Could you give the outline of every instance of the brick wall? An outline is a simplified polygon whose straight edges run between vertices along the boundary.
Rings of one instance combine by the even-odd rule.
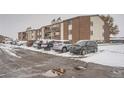
[[[90,38],[90,17],[88,16],[82,16],[84,17],[79,17],[72,19],[72,42],[74,43],[80,40],[89,40]]]
[[[81,41],[82,40],[90,40],[90,17],[88,16],[83,16],[85,17],[80,17],[79,21],[80,19],[80,28],[79,26],[80,32],[80,37],[79,35]]]
[[[67,21],[64,21],[64,31],[63,36],[64,34],[64,40],[68,40],[68,26]]]
[[[76,18],[72,20],[72,43],[73,43],[77,42],[80,38],[80,30],[79,32],[80,28],[79,30],[80,25],[79,22],[79,18]]]

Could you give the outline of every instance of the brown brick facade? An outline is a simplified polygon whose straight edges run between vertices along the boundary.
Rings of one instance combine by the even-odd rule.
[[[76,18],[72,20],[72,41],[73,43],[77,42],[80,38],[80,29],[79,28],[80,26],[79,22],[79,18]]]
[[[83,16],[85,17],[80,17],[79,22],[80,26],[79,27],[79,32],[80,34],[79,33],[80,37],[79,35],[81,41],[82,40],[90,40],[90,17],[88,16]]]
[[[73,19],[71,19],[72,21],[72,42],[74,43],[80,40],[89,40],[90,38],[90,17],[88,16],[85,17],[85,16],[81,17],[77,17]],[[68,39],[68,24],[67,24],[69,20],[68,20],[64,22],[64,39]]]
[[[64,32],[63,30],[64,35],[63,33],[64,40],[68,40],[68,25],[67,21],[62,22],[64,23]]]

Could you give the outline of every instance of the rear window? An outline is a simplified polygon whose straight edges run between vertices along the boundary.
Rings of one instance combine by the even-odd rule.
[[[90,41],[86,44],[89,45],[95,46],[96,44],[96,42],[92,41]]]
[[[65,41],[64,44],[71,44],[71,42],[67,41]]]

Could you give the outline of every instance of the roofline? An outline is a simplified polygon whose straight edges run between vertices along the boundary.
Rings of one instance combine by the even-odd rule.
[[[63,22],[66,21],[78,18],[83,17],[88,17],[99,16],[98,14],[94,15],[86,15],[78,16],[67,19],[63,20]]]
[[[53,24],[47,25],[40,27],[40,29],[45,27],[54,25],[62,23],[66,21],[70,20],[81,17],[86,17],[90,16],[88,17],[97,16],[101,16],[97,14],[95,15],[86,15],[78,16],[67,19],[64,20],[60,22]]]
[[[64,22],[62,21],[60,22],[58,22],[53,24],[42,26],[40,29],[45,27],[54,25],[59,24]]]
[[[34,31],[39,30],[39,28],[37,29],[30,29],[25,31]]]
[[[31,29],[28,31],[38,30],[43,28],[46,27],[58,24],[62,23],[66,21],[71,20],[82,17],[90,17],[99,16],[101,20],[102,19],[103,20],[100,16],[99,14],[94,14],[96,15],[83,15],[74,17],[67,19],[63,20],[60,22],[54,23],[56,24],[51,24],[42,26],[38,29]],[[27,31],[27,30],[26,29],[26,31]],[[25,31],[24,30],[24,32],[25,32]]]

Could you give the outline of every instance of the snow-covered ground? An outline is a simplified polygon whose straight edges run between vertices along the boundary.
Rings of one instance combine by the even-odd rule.
[[[86,55],[88,57],[84,58],[78,59],[82,61],[83,61],[96,63],[106,65],[113,66],[124,67],[124,44],[122,45],[113,45],[99,46],[99,51],[98,52],[94,54],[90,54]]]
[[[85,58],[79,59],[83,61],[96,63],[105,65],[114,66],[124,67],[124,44],[120,44],[122,45],[113,45],[99,46],[99,51],[98,52],[94,54],[90,54],[86,55],[88,57]]]
[[[97,53],[93,53],[85,55],[86,56],[79,55],[75,55],[68,53],[70,52],[65,53],[61,53],[53,51],[54,50],[49,51],[45,51],[42,49],[39,50],[32,47],[20,46],[5,45],[3,45],[11,48],[15,47],[13,48],[17,47],[19,48],[28,49],[34,51],[40,52],[48,54],[56,55],[57,56],[68,57],[72,59],[79,60],[87,62],[97,63],[100,64],[112,66],[124,67],[124,44],[115,44],[117,45],[113,44],[102,44],[98,46],[98,50],[99,49]]]
[[[0,44],[0,49],[7,54],[18,58],[22,58],[20,56],[16,55],[16,51],[13,49],[15,48],[8,44],[2,45],[4,44]]]

